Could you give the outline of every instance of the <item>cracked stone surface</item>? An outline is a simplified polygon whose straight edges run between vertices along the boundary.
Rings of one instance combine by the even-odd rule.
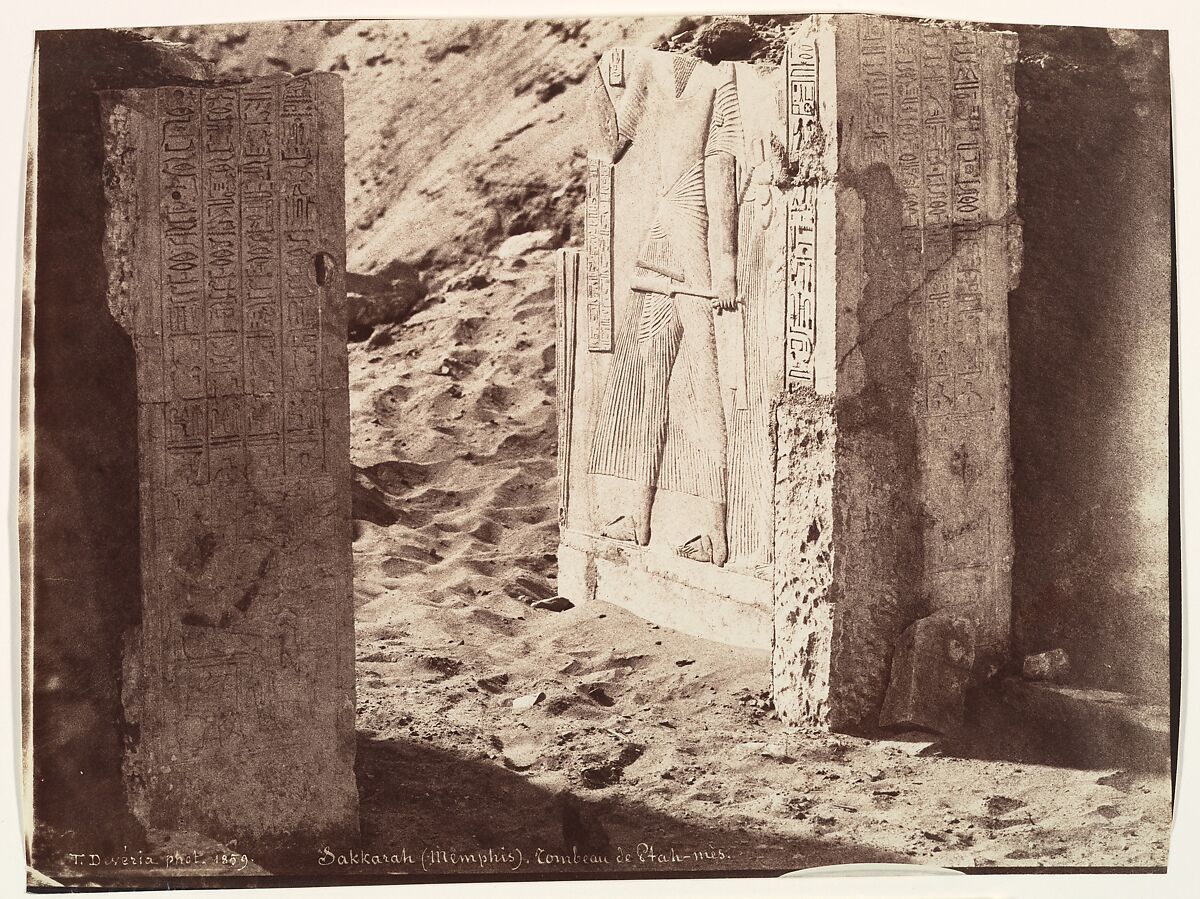
[[[877,726],[897,639],[916,620],[940,611],[966,619],[977,635],[973,674],[985,675],[1007,656],[1010,625],[1011,533],[1008,404],[1009,365],[1007,299],[1020,267],[1020,230],[1015,211],[1015,34],[855,15],[812,16],[790,37],[789,52],[798,59],[800,47],[816,58],[815,107],[821,126],[806,133],[798,179],[816,195],[814,397],[792,396],[779,403],[775,527],[789,551],[776,551],[775,702],[786,721],[845,729]],[[825,396],[830,408],[816,451],[812,403]],[[824,483],[821,502],[804,501],[791,484]]]

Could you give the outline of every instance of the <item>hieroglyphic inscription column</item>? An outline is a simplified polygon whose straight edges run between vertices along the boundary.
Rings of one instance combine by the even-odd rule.
[[[890,683],[905,682],[887,702],[898,722],[912,720],[914,696],[951,687],[921,681],[922,673],[892,668],[898,637],[918,620],[934,615],[946,626],[921,628],[922,638],[952,632],[969,645],[944,650],[980,673],[1004,658],[1008,641],[1012,550],[1009,495],[1007,294],[1019,261],[1019,233],[1015,220],[1015,94],[1011,80],[1017,40],[1010,34],[868,16],[818,16],[806,22],[790,45],[786,63],[790,157],[801,162],[821,157],[836,174],[836,214],[813,224],[814,253],[836,256],[836,277],[817,281],[816,309],[836,309],[836,353],[816,354],[812,372],[794,364],[793,346],[805,345],[804,294],[789,282],[787,386],[798,393],[781,407],[778,484],[814,483],[811,503],[777,487],[777,554],[790,569],[777,573],[776,695],[785,718],[852,726],[877,723]],[[801,229],[789,228],[789,272],[804,272],[810,253],[801,200],[793,199]],[[830,187],[820,168],[800,166],[793,198],[810,188],[827,197]],[[814,85],[801,61],[813,59]],[[944,648],[918,647],[917,653],[942,653]],[[809,108],[822,127],[811,130]]]
[[[787,205],[786,284],[786,332],[785,379],[788,390],[801,386],[815,387],[814,355],[816,339],[816,244],[817,192],[811,178],[806,177],[790,193]],[[796,41],[788,45],[784,60],[786,100],[786,120],[789,163],[798,167],[811,162],[802,158],[806,146],[810,146],[819,130],[817,47],[813,41]]]
[[[587,161],[585,220],[585,277],[588,349],[594,352],[612,352],[613,346],[613,163],[593,153]]]
[[[609,51],[609,61],[607,77],[607,81],[610,86],[619,87],[625,87],[625,51],[621,48],[615,48]]]
[[[787,207],[786,352],[786,383],[789,390],[800,386],[815,387],[814,357],[816,337],[816,229],[817,206],[814,189],[807,184],[792,191]]]
[[[894,53],[892,168],[902,195],[901,253],[904,290],[909,298],[920,377],[914,401],[921,458],[921,495],[925,520],[925,584],[931,612],[946,608],[971,618],[983,660],[996,661],[1007,644],[1010,612],[1011,531],[1009,501],[1007,296],[1016,260],[1014,132],[1016,99],[1010,78],[1015,36],[892,21],[884,33]]]
[[[344,293],[343,119],[340,80],[319,74],[232,86],[163,88],[107,94],[104,98],[107,152],[114,177],[108,189],[110,308],[133,338],[138,378],[143,592],[141,637],[126,649],[125,716],[138,726],[124,766],[136,811],[149,827],[239,839],[243,848],[290,834],[290,845],[357,831],[357,799],[354,778],[353,622],[349,508],[349,444]]]

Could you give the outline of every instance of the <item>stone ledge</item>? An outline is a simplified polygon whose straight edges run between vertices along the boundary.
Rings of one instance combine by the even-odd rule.
[[[769,650],[773,639],[771,583],[747,574],[679,557],[663,548],[634,546],[610,539],[564,530],[559,548],[559,592],[577,604],[598,600],[620,606],[649,621],[685,633],[736,646]]]

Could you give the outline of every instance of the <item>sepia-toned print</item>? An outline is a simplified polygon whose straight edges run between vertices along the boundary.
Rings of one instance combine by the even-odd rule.
[[[1166,33],[799,12],[789,15],[551,20],[344,20],[39,32],[35,55],[22,367],[22,520],[26,832],[30,887],[88,888],[779,875],[847,864],[983,871],[1166,871],[1175,773],[1180,598],[1176,448],[1170,436],[1174,313],[1169,61]]]

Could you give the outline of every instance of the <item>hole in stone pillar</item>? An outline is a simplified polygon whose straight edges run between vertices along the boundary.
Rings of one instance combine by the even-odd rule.
[[[329,280],[333,275],[335,268],[335,262],[333,258],[330,254],[321,252],[314,255],[313,260],[314,270],[317,286],[325,286]]]

